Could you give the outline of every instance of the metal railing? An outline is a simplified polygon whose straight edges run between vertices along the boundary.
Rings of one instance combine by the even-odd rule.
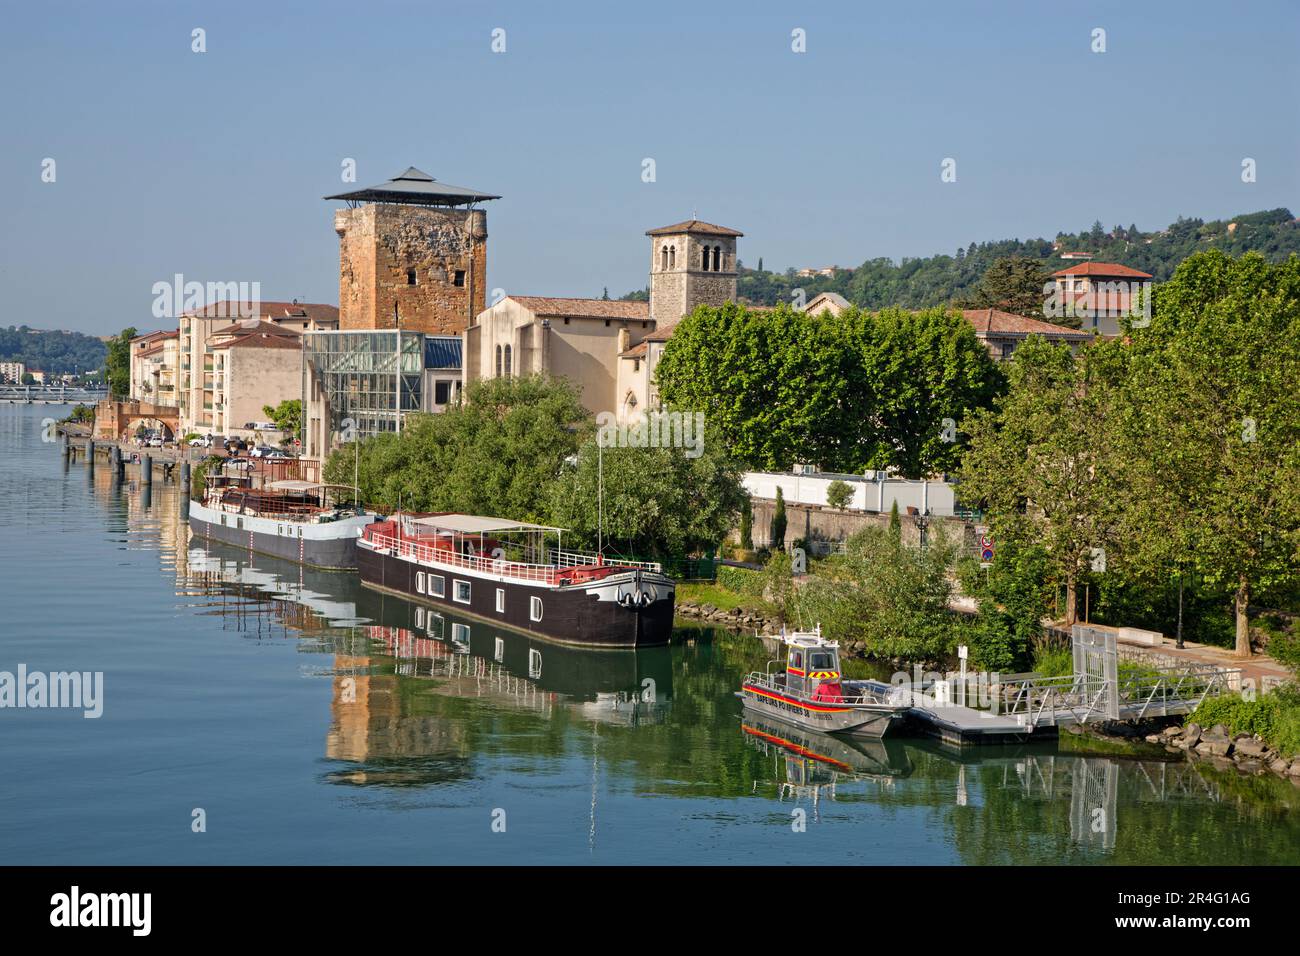
[[[557,572],[556,566],[510,561],[503,558],[495,558],[476,555],[463,555],[446,548],[440,548],[416,539],[405,538],[384,534],[375,534],[361,540],[376,548],[395,556],[411,558],[419,563],[469,570],[477,573],[511,578],[516,580],[554,583]]]
[[[655,562],[616,558],[604,558],[596,554],[552,549],[550,553],[555,564],[561,567],[573,567],[602,564],[623,567],[640,568],[657,572],[663,569],[659,562]]]
[[[1240,671],[1202,664],[1186,664],[1151,673],[1120,677],[1113,685],[1104,679],[1079,675],[1050,678],[1033,677],[1002,682],[998,703],[1003,714],[1024,718],[1031,725],[1054,724],[1066,719],[1081,723],[1107,719],[1111,694],[1115,695],[1115,710],[1124,721],[1191,712],[1208,697],[1232,692],[1240,677]]]
[[[892,705],[890,701],[883,695],[868,690],[864,690],[856,696],[842,695],[834,699],[826,699],[820,702],[849,706],[874,705]],[[787,688],[783,682],[779,682],[771,672],[761,672],[753,671],[748,674],[744,682],[758,687],[787,695],[792,695],[792,691]],[[796,695],[811,700],[808,695]]]

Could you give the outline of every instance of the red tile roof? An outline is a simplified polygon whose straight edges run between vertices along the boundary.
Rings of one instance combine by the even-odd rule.
[[[214,330],[209,334],[214,337],[225,335],[241,335],[255,332],[296,338],[299,334],[299,330],[289,327],[285,327],[263,319],[242,319]]]
[[[645,235],[650,236],[690,233],[734,237],[743,237],[743,233],[737,230],[701,221],[696,218],[671,225],[646,231]]]
[[[594,299],[509,295],[511,300],[540,316],[607,318],[611,319],[644,320],[649,319],[649,303],[642,301],[629,301]]]
[[[253,332],[213,346],[214,349],[240,348],[247,347],[290,349],[298,351],[301,347],[298,337],[261,332]]]
[[[1069,266],[1052,274],[1054,277],[1079,276],[1117,277],[1151,279],[1152,275],[1120,264],[1099,262],[1092,261]]]
[[[269,320],[283,318],[312,319],[319,322],[338,322],[339,312],[338,307],[326,304],[267,301],[253,303],[224,300],[193,310],[187,310],[184,315],[201,318],[228,318],[234,320],[242,318],[261,318]]]
[[[990,335],[1024,335],[1033,334],[1075,340],[1088,340],[1093,336],[1089,333],[994,309],[982,309],[980,310],[962,310],[962,314],[974,327],[977,334]]]

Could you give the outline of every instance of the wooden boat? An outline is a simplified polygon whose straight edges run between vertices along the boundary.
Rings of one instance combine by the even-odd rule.
[[[819,732],[881,737],[905,717],[910,707],[906,694],[888,684],[872,680],[844,680],[840,664],[838,643],[823,639],[819,625],[814,631],[796,632],[782,638],[786,648],[785,670],[781,672],[753,672],[746,677],[738,694],[747,710]]]
[[[668,643],[672,629],[675,583],[657,563],[609,558],[602,554],[566,551],[561,546],[564,529],[484,516],[446,513],[425,515],[401,514],[366,527],[357,543],[360,576],[363,584],[562,643],[611,647],[637,647]]]

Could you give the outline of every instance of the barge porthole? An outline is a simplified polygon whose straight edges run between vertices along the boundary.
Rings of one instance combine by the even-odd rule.
[[[543,607],[542,600],[538,597],[534,596],[530,598],[530,620],[534,622],[541,622],[543,615]]]

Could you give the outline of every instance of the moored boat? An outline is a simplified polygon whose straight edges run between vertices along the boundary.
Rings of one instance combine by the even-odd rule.
[[[460,514],[401,514],[366,527],[357,543],[359,571],[363,584],[558,642],[588,646],[633,647],[667,644],[671,635],[676,584],[657,563],[610,558],[602,554],[568,551],[561,548],[564,529],[498,518]]]
[[[747,710],[819,732],[881,737],[905,717],[910,707],[905,694],[883,682],[871,680],[845,680],[841,671],[838,643],[824,639],[819,626],[814,631],[796,632],[782,638],[786,648],[785,670],[781,672],[753,672],[746,677],[738,694]]]
[[[348,571],[357,567],[357,542],[362,529],[379,518],[355,503],[355,488],[298,480],[273,481],[261,487],[253,487],[252,475],[227,475],[224,468],[220,473],[209,476],[202,501],[190,501],[188,521],[196,537],[217,541],[313,567]],[[353,502],[344,500],[350,494]]]

